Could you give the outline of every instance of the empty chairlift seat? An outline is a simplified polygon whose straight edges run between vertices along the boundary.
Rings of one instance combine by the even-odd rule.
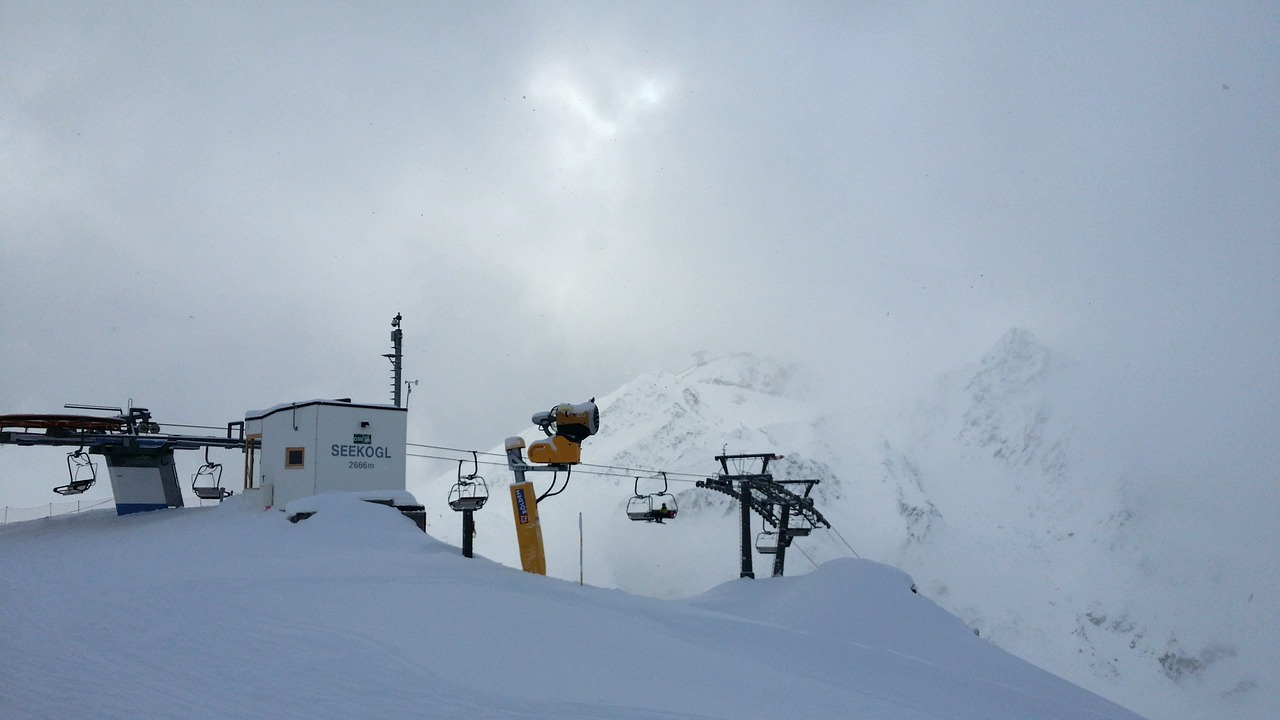
[[[476,451],[472,451],[473,457],[473,471],[463,476],[462,469],[465,460],[459,460],[457,480],[450,490],[448,498],[448,503],[451,509],[459,512],[480,510],[488,500],[489,495],[486,481],[478,473],[478,459]]]
[[[193,475],[191,488],[196,497],[202,500],[216,500],[220,502],[231,496],[233,492],[221,487],[222,464],[211,462],[208,457],[208,447],[205,451],[205,462]]]
[[[84,493],[96,483],[96,467],[85,449],[81,448],[67,455],[67,460],[70,482],[66,485],[56,487],[52,490],[58,494],[65,496],[75,495]]]

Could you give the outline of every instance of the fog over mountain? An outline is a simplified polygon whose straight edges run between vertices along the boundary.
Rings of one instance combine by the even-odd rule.
[[[582,569],[587,582],[660,597],[691,596],[738,575],[738,513],[734,500],[694,485],[717,471],[714,455],[773,451],[785,456],[772,467],[777,479],[818,478],[817,506],[834,527],[796,540],[787,557],[787,574],[805,573],[828,559],[855,554],[902,568],[913,576],[920,592],[954,613],[991,642],[1151,718],[1272,717],[1280,710],[1277,594],[1267,590],[1275,545],[1240,546],[1270,529],[1233,527],[1232,512],[1250,498],[1219,496],[1214,503],[1187,504],[1174,483],[1160,483],[1118,451],[1121,444],[1104,433],[1114,422],[1100,412],[1086,365],[1054,353],[1027,330],[1011,329],[983,356],[939,379],[913,406],[883,417],[868,417],[824,394],[822,381],[801,366],[747,354],[705,358],[681,373],[647,373],[600,399],[602,431],[584,443],[584,466],[573,472],[567,490],[540,505],[550,575],[579,577],[579,512],[582,518]],[[505,487],[510,475],[501,465],[481,465],[495,496],[478,517],[477,553],[519,566]],[[664,470],[680,514],[662,525],[630,522],[624,512],[629,496],[661,491],[663,480],[653,470]],[[433,510],[432,532],[459,544],[460,521],[440,502],[454,478],[451,474],[413,488]],[[756,577],[769,574],[769,556],[755,555]],[[1232,484],[1226,467],[1223,476],[1196,478],[1199,483]],[[1208,526],[1221,529],[1213,537],[1198,531]],[[541,491],[550,477],[533,476]]]

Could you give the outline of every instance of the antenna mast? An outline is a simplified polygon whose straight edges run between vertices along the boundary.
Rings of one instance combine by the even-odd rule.
[[[393,331],[391,333],[391,339],[394,352],[382,355],[392,362],[392,399],[395,407],[401,407],[402,345],[401,314],[397,313],[392,322]]]

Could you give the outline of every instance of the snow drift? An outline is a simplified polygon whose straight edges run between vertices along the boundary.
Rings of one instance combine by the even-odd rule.
[[[5,717],[373,718],[378,717],[730,718],[795,716],[817,718],[1110,718],[1127,720],[1138,716],[1038,669],[977,638],[960,622],[912,590],[908,576],[868,560],[830,562],[806,577],[731,582],[688,601],[661,601],[522,573],[482,559],[467,560],[393,509],[338,495],[317,498],[314,516],[293,525],[279,512],[253,510],[232,500],[217,508],[172,510],[122,517],[102,511],[0,527],[0,599],[5,611],[0,643],[0,689]]]

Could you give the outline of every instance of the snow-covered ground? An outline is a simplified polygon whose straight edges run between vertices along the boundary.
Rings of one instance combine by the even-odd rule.
[[[1134,718],[1138,716],[998,649],[923,596],[912,593],[908,575],[868,560],[835,560],[802,577],[731,581],[691,599],[659,600],[519,572],[481,558],[468,560],[390,508],[335,494],[317,499],[315,515],[294,525],[281,512],[256,510],[235,498],[218,507],[169,510],[119,517],[107,509],[0,526],[0,716],[8,718],[378,718],[407,716],[441,718],[980,718],[988,720],[1039,718]]]

